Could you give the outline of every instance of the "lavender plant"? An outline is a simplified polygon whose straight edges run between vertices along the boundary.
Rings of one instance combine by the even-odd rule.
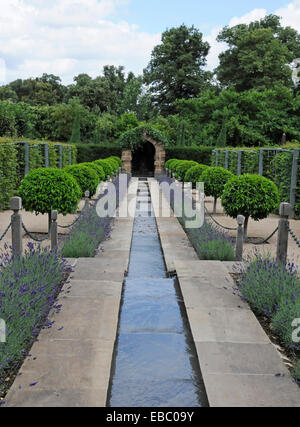
[[[91,257],[95,255],[96,250],[100,243],[109,237],[111,230],[111,225],[112,217],[98,217],[96,210],[97,201],[108,194],[106,189],[95,202],[95,203],[86,210],[81,216],[70,232],[62,247],[62,256],[66,258]],[[125,195],[120,193],[121,191],[119,184],[119,179],[117,176],[113,181],[116,190],[117,202],[122,199]],[[127,185],[129,181],[127,175]]]
[[[206,221],[201,228],[187,228],[185,225],[187,220],[191,220],[191,218],[186,218],[183,213],[182,217],[178,218],[198,255],[199,259],[206,260],[235,261],[234,246],[234,239],[225,232],[223,232],[219,227],[215,227]],[[165,174],[157,177],[159,183],[166,182],[171,185],[173,181],[172,179],[165,176]],[[170,204],[173,209],[179,201],[175,199],[174,192],[171,190],[170,199]]]
[[[18,368],[43,326],[51,327],[51,323],[46,321],[49,311],[55,304],[56,297],[67,279],[67,275],[71,270],[55,251],[49,251],[29,242],[25,254],[22,258],[12,256],[7,253],[1,255],[0,260],[1,274],[0,279],[0,318],[6,322],[6,342],[0,344],[0,396],[7,385],[5,381],[7,377],[11,377],[11,373]]]

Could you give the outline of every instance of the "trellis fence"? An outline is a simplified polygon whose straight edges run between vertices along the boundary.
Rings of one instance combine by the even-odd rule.
[[[279,189],[281,202],[289,202],[292,207],[294,213],[299,214],[300,210],[299,175],[299,158],[300,148],[290,149],[272,148],[263,148],[255,150],[247,149],[228,150],[226,149],[217,149],[213,151],[212,165],[221,166],[237,175],[246,173],[257,174],[264,176],[274,181],[277,185]]]
[[[15,141],[11,144],[15,144],[20,147],[24,148],[20,152],[19,158],[20,162],[23,166],[24,175],[27,175],[30,169],[31,163],[33,163],[33,168],[40,167],[57,167],[61,169],[68,165],[72,165],[76,160],[75,149],[73,145],[54,144],[50,144],[41,142],[35,144],[24,141]]]

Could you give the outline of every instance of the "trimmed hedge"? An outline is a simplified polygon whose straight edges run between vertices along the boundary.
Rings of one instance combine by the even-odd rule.
[[[196,162],[202,164],[210,166],[211,164],[211,159],[213,148],[211,147],[166,147],[166,160],[172,159],[185,160],[191,160]]]
[[[9,208],[9,204],[10,198],[14,195],[17,184],[18,179],[17,156],[17,152],[16,147],[12,144],[8,143],[0,144],[0,209],[4,209]]]
[[[76,144],[77,152],[77,157],[78,163],[88,162],[92,162],[102,158],[108,158],[112,156],[117,156],[115,157],[121,158],[122,154],[122,150],[120,146],[116,145],[84,144]]]

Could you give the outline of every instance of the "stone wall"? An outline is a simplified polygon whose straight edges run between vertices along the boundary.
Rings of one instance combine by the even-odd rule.
[[[143,135],[145,141],[147,141],[151,143],[155,148],[155,170],[154,174],[157,175],[163,172],[164,171],[164,167],[166,156],[165,150],[163,144],[160,142],[156,141],[146,134]],[[131,150],[125,149],[122,152],[123,171],[130,173],[132,172],[132,154]]]

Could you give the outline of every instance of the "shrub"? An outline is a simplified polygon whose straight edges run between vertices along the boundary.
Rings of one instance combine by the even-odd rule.
[[[166,147],[166,159],[168,160],[173,158],[183,160],[191,160],[201,164],[211,165],[211,158],[212,152],[214,148],[210,147]]]
[[[116,156],[111,156],[109,157],[108,158],[108,159],[112,159],[116,161],[117,161],[117,162],[120,168],[121,166],[122,168],[122,161],[120,157]]]
[[[205,187],[204,186],[205,196],[214,196],[214,205],[213,212],[216,213],[216,209],[217,199],[222,195],[225,185],[230,179],[234,177],[232,173],[225,169],[220,167],[211,167],[204,170],[201,177]]]
[[[199,259],[204,260],[235,261],[235,252],[233,248],[233,242],[228,235],[218,228],[213,226],[206,221],[201,228],[197,229],[186,229],[189,238],[199,257]]]
[[[23,207],[28,211],[44,214],[48,212],[50,221],[51,210],[55,210],[64,215],[75,213],[82,193],[76,179],[66,172],[67,171],[51,168],[41,168],[30,172],[21,182],[18,193],[22,198]]]
[[[0,144],[0,209],[4,209],[9,207],[9,200],[14,194],[17,184],[17,151],[15,145],[9,143],[5,144]]]
[[[168,159],[170,160],[166,161],[165,166],[166,169],[169,169],[169,167],[171,164],[175,159]]]
[[[120,158],[122,154],[122,150],[119,146],[115,145],[90,144],[77,144],[77,154],[78,162],[86,162],[95,161],[102,158],[106,158],[110,156],[118,157]]]
[[[0,280],[0,318],[6,322],[6,342],[0,344],[0,396],[5,389],[7,378],[13,379],[13,374],[20,365],[43,326],[59,292],[66,279],[66,265],[55,251],[45,251],[29,242],[25,255],[21,257],[14,257],[10,258],[4,254],[0,257],[0,265],[2,265]],[[47,327],[51,326],[51,322],[47,320]]]
[[[245,218],[244,231],[245,240],[247,238],[248,221],[251,216],[256,221],[266,218],[268,214],[278,208],[279,204],[279,194],[277,186],[273,182],[266,178],[256,175],[245,174],[240,176],[234,177],[225,185],[222,197],[222,204],[227,215],[235,218],[239,215],[244,215]]]
[[[261,254],[256,254],[254,259],[250,259],[246,268],[242,274],[239,285],[243,298],[245,298],[251,307],[271,320],[273,331],[277,333],[286,346],[293,346],[292,335],[294,329],[292,325],[293,320],[300,317],[300,279],[294,264],[289,263],[286,265]]]
[[[108,175],[109,176],[111,177],[113,173],[113,169],[111,165],[106,161],[104,159],[100,159],[93,162],[96,163],[98,165],[100,165],[103,169],[107,179]]]
[[[119,168],[119,162],[112,158],[109,158],[104,160],[109,163],[109,164],[113,169],[113,173],[116,174],[118,172]]]
[[[198,165],[196,162],[192,161],[184,161],[180,163],[179,163],[177,167],[176,168],[176,172],[178,175],[182,180],[183,181],[185,181],[185,175],[187,171],[193,167]]]
[[[97,204],[94,204],[83,212],[79,219],[72,228],[63,244],[62,253],[63,257],[93,257],[101,241],[109,236],[111,229],[111,222],[112,218],[108,216],[104,217],[97,214],[96,208]],[[113,182],[116,188],[117,204],[126,195],[120,191],[124,191],[123,187],[120,187],[118,178],[115,178]],[[99,196],[99,200],[103,197],[107,197],[108,190],[107,190]],[[127,184],[129,183],[129,179],[127,177]]]
[[[180,161],[181,160],[174,159],[170,161],[168,165],[169,165],[169,170],[174,173],[175,173],[175,169],[177,165]]]
[[[99,183],[99,180],[97,172],[89,166],[84,166],[79,164],[77,165],[68,166],[63,170],[65,171],[76,179],[81,189],[81,196],[84,197],[85,191],[89,191],[91,198],[95,194]]]
[[[87,162],[85,163],[81,163],[80,165],[86,166],[91,168],[97,173],[99,181],[99,183],[105,181],[106,179],[105,174],[103,168],[99,165],[96,164],[92,162]]]
[[[193,188],[198,182],[202,182],[202,173],[209,167],[205,165],[199,165],[199,164],[196,166],[194,166],[187,171],[185,177],[185,182],[190,182],[193,184]]]

